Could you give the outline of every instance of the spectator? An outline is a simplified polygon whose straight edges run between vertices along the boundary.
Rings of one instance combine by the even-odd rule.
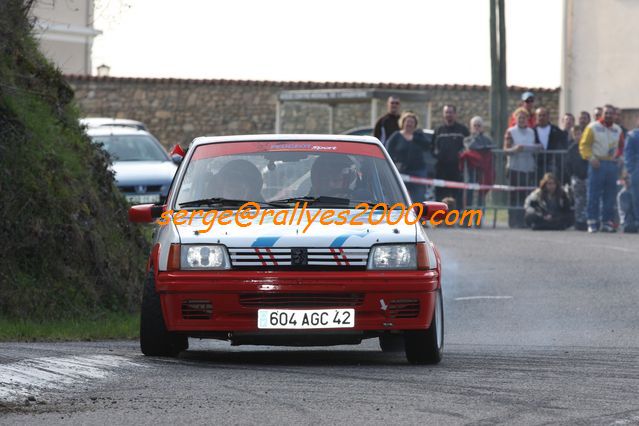
[[[575,229],[582,231],[587,230],[587,217],[586,208],[587,204],[586,183],[588,172],[588,162],[582,158],[579,152],[579,141],[582,135],[582,128],[578,125],[573,127],[571,134],[572,143],[568,148],[566,156],[566,174],[570,179],[570,188],[573,201],[575,218]]]
[[[620,108],[615,107],[615,113],[613,121],[616,124],[621,128],[623,135],[623,139],[622,143],[618,148],[617,157],[621,158],[620,159],[620,169],[622,165],[621,157],[623,156],[624,147],[623,144],[624,144],[627,137],[628,130],[623,126],[621,122],[621,118],[622,112]]]
[[[535,189],[526,199],[524,204],[525,210],[525,218],[526,224],[534,230],[564,230],[572,225],[572,213],[570,207],[570,202],[568,197],[561,187],[557,178],[551,173],[546,173],[539,184],[539,188]]]
[[[613,121],[616,124],[621,128],[624,135],[624,140],[627,136],[628,131],[623,125],[621,119],[622,115],[622,111],[619,107],[615,107],[615,112]]]
[[[529,121],[528,112],[525,108],[520,108],[515,111],[517,119],[517,125],[510,128],[506,131],[504,138],[504,152],[508,156],[506,166],[510,186],[532,186],[534,181],[535,171],[537,167],[533,153],[540,150],[542,148],[541,144],[536,143],[535,132],[527,126]],[[525,193],[522,191],[511,191],[509,200],[510,206],[508,213],[509,226],[512,228],[521,228],[525,227],[524,214],[522,207],[525,200]]]
[[[631,181],[629,174],[624,174],[623,179],[623,187],[617,197],[618,209],[621,222],[621,229],[626,233],[637,233],[639,228],[639,219],[636,215],[634,206]]]
[[[579,125],[581,129],[582,132],[591,121],[591,116],[589,112],[585,111],[581,111],[579,118]]]
[[[433,138],[434,146],[434,154],[437,160],[436,165],[435,177],[439,179],[454,181],[463,181],[459,165],[459,156],[463,150],[464,146],[463,142],[465,137],[469,136],[469,131],[465,126],[457,122],[457,113],[455,105],[445,105],[443,109],[444,124],[435,130]],[[461,202],[460,191],[456,189],[437,187],[435,191],[437,200],[441,200],[446,197],[451,196],[456,199],[459,206]]]
[[[603,112],[603,108],[601,107],[595,107],[593,111],[593,121],[598,121],[602,119]]]
[[[639,126],[628,133],[628,138],[625,144],[624,151],[624,158],[625,166],[628,176],[628,180],[627,184],[631,195],[633,210],[633,214],[635,221],[635,228],[639,228]]]
[[[492,160],[492,149],[495,147],[491,138],[484,133],[483,118],[476,116],[470,120],[470,128],[471,134],[463,140],[465,150],[462,154],[461,159],[461,169],[467,171],[468,182],[492,185],[494,181],[494,172]],[[469,206],[473,205],[474,199],[474,190],[467,190],[464,206]],[[477,205],[481,207],[485,206],[485,200],[486,190],[480,190],[478,193]]]
[[[571,113],[565,113],[563,117],[562,118],[562,129],[567,137],[569,136],[572,129],[575,125],[575,118],[573,114]]]
[[[400,115],[399,123],[401,130],[394,132],[389,138],[387,142],[388,153],[395,164],[400,173],[416,176],[426,177],[426,164],[424,160],[424,152],[432,149],[423,131],[417,129],[418,120],[416,114],[410,111],[406,111]],[[419,202],[425,200],[425,189],[424,185],[407,182],[406,187],[411,197],[412,201]]]
[[[520,104],[518,108],[524,108],[528,113],[528,127],[532,129],[536,126],[536,121],[534,113],[534,106],[535,98],[533,92],[526,92],[522,94]],[[518,111],[516,110],[512,115],[509,122],[509,127],[513,127],[517,125],[517,118],[515,114]]]
[[[537,158],[538,162],[538,176],[542,176],[548,172],[552,172],[560,181],[562,185],[568,182],[567,178],[563,176],[563,167],[562,162],[563,154],[556,152],[548,153],[542,151],[553,151],[565,150],[567,147],[565,133],[556,126],[551,123],[549,119],[549,114],[546,108],[541,107],[536,110],[537,124],[534,129],[536,142],[542,145],[543,149]]]
[[[593,233],[599,230],[603,232],[616,232],[613,223],[615,208],[616,185],[618,169],[615,159],[615,154],[623,143],[623,134],[621,128],[613,122],[615,111],[613,106],[605,105],[603,113],[603,118],[588,125],[581,138],[579,148],[582,158],[589,161],[588,180],[588,232]]]
[[[400,129],[398,122],[400,115],[400,100],[398,96],[390,96],[387,100],[387,113],[378,120],[374,129],[374,136],[377,138],[386,146],[386,142],[392,134]]]

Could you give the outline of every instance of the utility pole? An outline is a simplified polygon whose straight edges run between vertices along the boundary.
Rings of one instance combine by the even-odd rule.
[[[493,139],[498,146],[500,145],[498,137],[498,128],[500,124],[499,119],[499,86],[499,64],[498,41],[497,42],[498,33],[496,30],[497,19],[496,0],[490,0],[490,40],[491,62],[491,75],[490,98],[490,115],[491,131]]]
[[[492,137],[497,145],[501,146],[503,142],[503,136],[507,127],[508,121],[508,97],[506,73],[506,39],[505,16],[505,0],[490,0],[490,29],[491,63],[490,115]]]

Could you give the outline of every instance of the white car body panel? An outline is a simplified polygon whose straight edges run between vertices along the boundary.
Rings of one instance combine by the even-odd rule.
[[[428,237],[419,223],[408,225],[403,219],[395,225],[384,223],[375,226],[368,223],[368,213],[358,219],[365,224],[360,226],[345,225],[323,225],[319,223],[319,215],[312,225],[304,232],[307,222],[305,216],[298,225],[297,220],[302,203],[292,225],[275,225],[271,216],[266,218],[261,226],[256,223],[246,227],[240,227],[234,221],[234,216],[228,219],[232,222],[227,225],[219,225],[216,221],[208,232],[201,232],[209,228],[208,224],[203,224],[200,216],[194,216],[193,223],[176,226],[172,222],[158,228],[154,243],[160,243],[157,270],[166,272],[168,259],[168,249],[172,243],[189,244],[223,244],[229,248],[264,247],[276,248],[280,247],[335,248],[363,247],[368,248],[376,244],[428,242]],[[378,139],[368,136],[322,135],[247,135],[249,136],[205,137],[196,138],[191,144],[181,166],[179,167],[175,181],[179,187],[197,146],[213,143],[244,142],[249,141],[336,141],[374,144],[380,147],[400,183],[401,178],[388,154]],[[166,210],[181,210],[175,204],[175,191],[169,194]],[[401,186],[406,200],[411,200],[403,184]],[[315,208],[307,208],[312,217],[319,210]],[[350,208],[351,216],[358,212],[355,208]],[[414,215],[411,211],[409,221],[414,220]],[[334,207],[336,215],[342,210]],[[281,209],[273,209],[276,215]],[[248,223],[247,219],[241,219],[242,223]],[[335,215],[332,220],[337,220]]]

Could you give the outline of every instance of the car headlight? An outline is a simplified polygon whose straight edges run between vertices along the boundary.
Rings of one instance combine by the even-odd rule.
[[[225,245],[182,245],[180,257],[180,269],[185,270],[211,270],[230,269],[230,261]]]
[[[381,245],[373,246],[369,256],[367,269],[393,270],[398,269],[417,269],[417,263],[416,248],[415,244],[402,244],[400,245]]]

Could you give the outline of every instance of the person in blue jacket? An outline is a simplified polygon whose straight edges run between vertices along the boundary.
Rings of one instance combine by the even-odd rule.
[[[639,127],[629,132],[624,147],[624,157],[625,167],[628,174],[628,178],[625,189],[629,192],[630,197],[626,197],[631,201],[631,205],[625,205],[629,213],[631,210],[634,223],[621,223],[625,232],[629,226],[628,232],[639,230]],[[620,204],[620,211],[622,207]]]

